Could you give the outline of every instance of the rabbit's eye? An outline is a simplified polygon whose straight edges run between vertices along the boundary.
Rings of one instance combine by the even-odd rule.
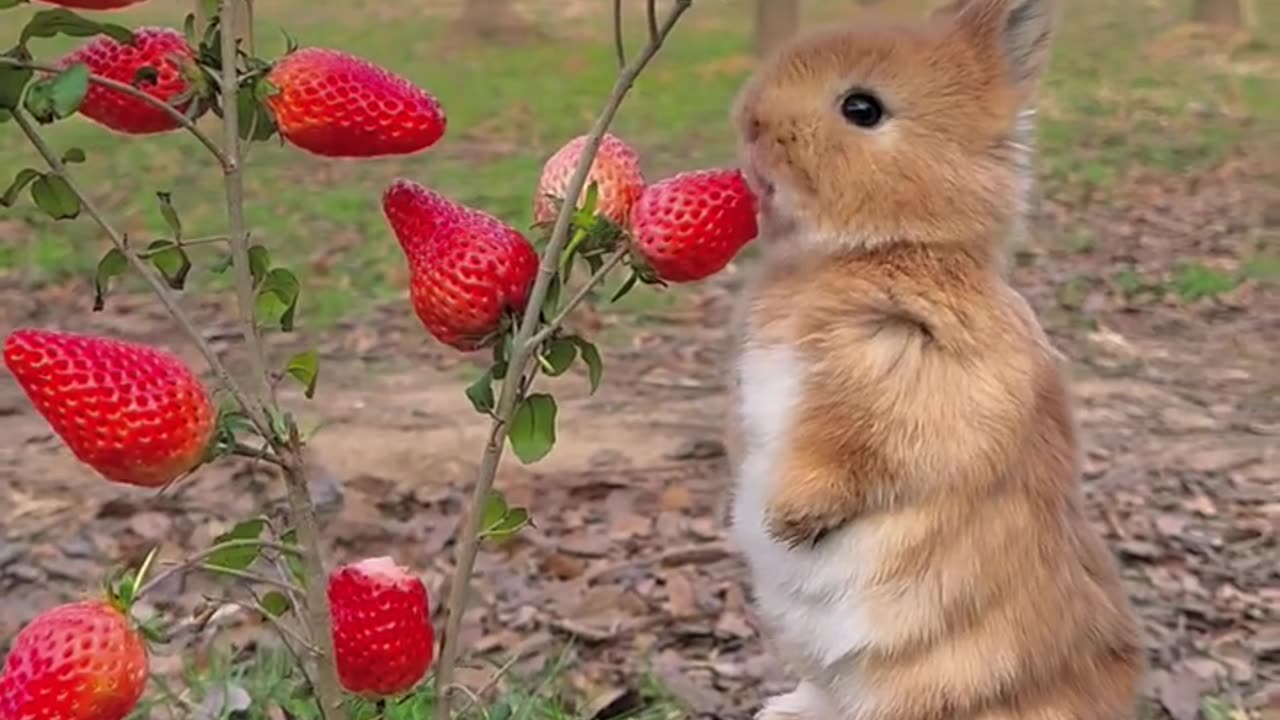
[[[879,100],[872,95],[864,92],[854,92],[844,97],[841,107],[841,111],[845,119],[853,125],[863,128],[873,128],[881,124],[885,116],[885,111]]]

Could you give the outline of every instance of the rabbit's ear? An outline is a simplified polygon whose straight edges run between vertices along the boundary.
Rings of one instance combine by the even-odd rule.
[[[1001,56],[1011,84],[1023,95],[1032,95],[1048,63],[1053,29],[1056,21],[1057,0],[954,0],[937,11],[938,15],[949,16],[965,31],[975,36]]]

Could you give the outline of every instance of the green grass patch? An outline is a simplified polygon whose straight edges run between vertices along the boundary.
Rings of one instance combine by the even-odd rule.
[[[203,669],[187,667],[179,678],[167,681],[153,676],[150,690],[127,720],[165,720],[197,716],[217,720],[276,720],[285,716],[300,720],[320,720],[318,709],[290,654],[279,648],[261,648],[245,657],[233,659],[224,654],[215,654]],[[466,709],[459,717],[471,720],[577,720],[585,716],[566,698],[564,674],[572,656],[570,648],[553,657],[542,671],[526,678],[506,678],[506,690],[476,706],[464,699],[455,704],[455,710]],[[437,695],[430,679],[405,696],[381,703],[348,696],[347,707],[351,720],[422,720],[431,716]],[[618,720],[683,720],[689,716],[657,682],[647,679],[619,712],[609,716]]]

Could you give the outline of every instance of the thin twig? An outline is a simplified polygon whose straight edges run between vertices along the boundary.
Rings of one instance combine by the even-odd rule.
[[[227,160],[222,150],[181,111],[163,100],[153,96],[134,86],[91,73],[88,78],[91,83],[123,93],[162,110],[196,138],[218,160],[219,164],[225,167]],[[58,73],[64,70],[50,65],[28,62],[11,57],[0,56],[0,64],[46,72]]]
[[[174,294],[165,282],[151,266],[129,250],[124,235],[113,226],[98,207],[69,174],[65,165],[40,134],[33,122],[18,108],[11,111],[14,120],[54,173],[64,179],[84,210],[99,226],[119,251],[124,254],[130,264],[144,279],[176,322],[195,345],[219,379],[245,411],[258,431],[268,436],[269,428],[264,415],[249,401],[248,396],[204,338],[192,320],[178,303]]]
[[[461,533],[456,554],[457,560],[447,605],[448,613],[437,672],[437,686],[442,689],[435,710],[435,720],[450,720],[450,689],[458,657],[461,623],[468,602],[470,579],[478,552],[482,505],[492,487],[505,443],[506,427],[512,417],[522,383],[509,380],[503,383],[493,422],[474,486],[466,524]],[[643,50],[619,75],[610,95],[586,139],[580,160],[566,188],[565,197],[576,198],[580,196],[601,141],[624,99],[640,73],[659,50],[668,35],[684,12],[691,6],[693,0],[676,0],[658,33]],[[539,270],[517,333],[508,372],[510,378],[523,378],[536,346],[532,343],[549,287],[558,270],[560,254],[568,240],[571,219],[576,210],[575,203],[567,202],[561,206],[547,246],[540,260]]]
[[[265,446],[261,448],[256,448],[247,444],[241,443],[237,443],[229,449],[232,455],[268,462],[278,466],[283,467],[284,465],[283,461],[271,451],[270,446]]]
[[[628,251],[624,249],[617,252],[598,270],[589,279],[544,327],[531,338],[531,343],[536,346],[544,342],[558,329],[563,325],[570,313],[590,295],[592,290],[596,288],[614,268],[624,260]]]
[[[301,665],[303,660],[299,653],[293,648],[292,643],[296,643],[300,647],[313,655],[317,652],[313,645],[303,637],[297,631],[286,624],[278,617],[265,608],[256,593],[252,593],[255,597],[255,602],[251,605],[234,601],[230,601],[235,605],[260,614],[280,635],[290,653],[292,653]]]
[[[650,42],[655,43],[659,41],[659,29],[657,21],[656,0],[647,0],[646,5],[646,9],[647,23],[649,32]]]
[[[299,548],[285,544],[253,538],[229,540],[206,549],[188,558],[168,569],[154,576],[137,590],[134,597],[140,597],[152,590],[174,575],[182,573],[201,566],[210,557],[223,551],[245,548],[253,548],[268,549],[284,554],[300,554]]]
[[[623,24],[622,0],[614,0],[613,5],[613,23],[614,43],[617,62],[620,70],[625,69],[626,65],[626,54]]]
[[[230,238],[226,236],[211,236],[207,237],[194,238],[187,240],[175,241],[175,245],[182,248],[228,242]],[[137,255],[142,259],[149,259],[154,256],[169,250],[173,246],[167,246],[153,250],[138,251]]]
[[[233,577],[248,582],[266,585],[288,592],[297,592],[301,590],[287,581],[249,571],[241,570],[203,563],[196,567],[211,573]]]

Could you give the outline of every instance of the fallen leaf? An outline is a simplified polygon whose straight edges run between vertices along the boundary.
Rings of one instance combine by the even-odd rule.
[[[695,584],[689,573],[683,570],[678,569],[662,573],[666,588],[667,600],[666,606],[669,613],[676,618],[685,618],[698,615],[700,611]]]

